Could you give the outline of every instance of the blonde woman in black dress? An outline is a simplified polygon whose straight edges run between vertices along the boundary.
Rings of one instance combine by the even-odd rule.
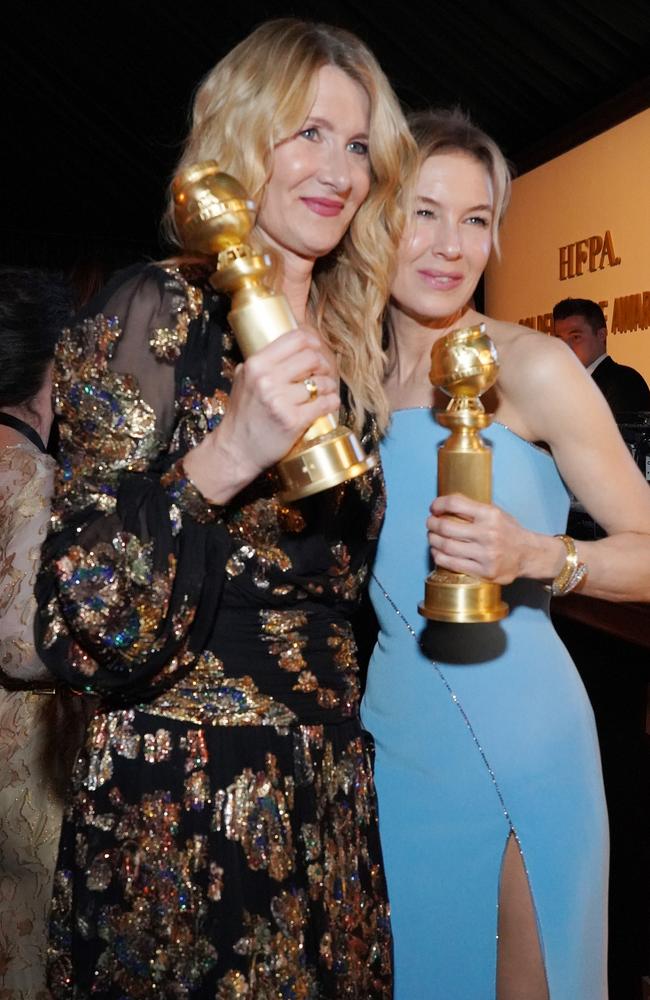
[[[56,881],[49,984],[55,997],[203,998],[322,997],[391,997],[391,948],[370,764],[358,717],[357,662],[349,619],[363,587],[384,510],[382,483],[378,470],[296,504],[281,503],[272,467],[316,417],[340,409],[371,452],[384,417],[379,329],[399,219],[393,196],[411,141],[395,98],[373,57],[357,38],[337,29],[288,20],[264,24],[209,72],[195,96],[193,125],[180,165],[212,158],[241,181],[259,205],[255,240],[276,253],[279,280],[300,325],[243,363],[226,321],[229,304],[208,284],[209,269],[182,261],[133,269],[114,280],[64,339],[57,357],[54,394],[61,419],[63,473],[55,496],[55,528],[48,542],[39,590],[42,652],[55,675],[104,699],[87,733],[65,822]]]

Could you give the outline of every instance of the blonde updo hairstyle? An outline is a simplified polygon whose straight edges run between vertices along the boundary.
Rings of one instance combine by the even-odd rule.
[[[359,431],[370,413],[374,414],[381,430],[387,425],[388,407],[383,388],[384,356],[381,344],[381,321],[392,278],[392,267],[405,216],[397,195],[401,180],[415,156],[415,148],[395,95],[371,51],[351,33],[332,26],[286,18],[265,22],[232,50],[205,76],[195,96],[191,129],[178,168],[213,157],[224,171],[236,176],[259,206],[272,170],[274,147],[299,132],[315,99],[318,69],[326,65],[336,66],[364,88],[370,100],[369,155],[371,178],[370,192],[338,247],[315,266],[310,297],[310,309],[324,338],[337,355],[341,374],[348,387],[354,425]],[[166,229],[175,237],[171,197]],[[257,246],[264,246],[257,233]]]
[[[442,108],[416,112],[410,115],[408,121],[418,149],[418,168],[429,158],[437,154],[453,152],[463,153],[473,158],[484,166],[491,180],[494,198],[491,236],[495,252],[499,254],[499,229],[504,217],[511,193],[511,169],[499,147],[486,133],[472,122],[468,115],[458,108]]]

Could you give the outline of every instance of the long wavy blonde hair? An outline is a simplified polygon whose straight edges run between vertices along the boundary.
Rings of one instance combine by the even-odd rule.
[[[395,95],[371,51],[350,32],[332,26],[285,18],[266,22],[228,53],[205,77],[195,95],[191,128],[178,168],[209,158],[217,159],[222,169],[236,177],[259,205],[271,173],[274,146],[295,134],[304,122],[315,99],[318,70],[325,65],[337,66],[366,90],[370,103],[369,150],[371,181],[369,193],[338,247],[315,266],[310,296],[310,307],[319,329],[337,356],[341,375],[348,386],[354,427],[359,431],[370,413],[375,415],[380,431],[388,424],[388,406],[383,388],[385,362],[381,333],[382,314],[389,295],[396,251],[405,218],[398,194],[400,182],[415,157],[415,147]],[[166,222],[167,233],[178,243],[173,220],[173,200],[170,193]]]

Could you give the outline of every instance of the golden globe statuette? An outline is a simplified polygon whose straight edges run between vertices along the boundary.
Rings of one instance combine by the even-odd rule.
[[[213,287],[232,296],[228,319],[245,359],[297,325],[286,297],[266,286],[272,261],[269,255],[256,254],[247,241],[255,224],[256,206],[236,179],[220,170],[216,160],[206,160],[181,170],[173,180],[176,225],[185,250],[216,259],[216,269],[209,279]],[[367,456],[354,433],[340,424],[333,413],[316,420],[277,466],[282,485],[281,500],[292,501],[316,493],[364,473],[376,464],[375,457]]]
[[[438,496],[459,493],[480,502],[491,503],[492,493],[491,449],[482,442],[479,432],[492,422],[492,416],[485,412],[479,396],[495,383],[498,372],[497,351],[483,324],[452,331],[435,343],[432,351],[430,377],[432,384],[441,388],[452,397],[447,409],[436,413],[436,420],[452,432],[438,450]],[[508,614],[508,606],[501,599],[500,585],[467,575],[438,568],[429,575],[425,584],[425,598],[418,609],[424,617],[438,621],[462,623],[495,622]]]

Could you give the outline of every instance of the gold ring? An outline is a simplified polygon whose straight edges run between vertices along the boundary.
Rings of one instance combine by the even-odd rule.
[[[303,379],[303,384],[309,395],[309,401],[313,401],[317,397],[318,393],[318,388],[314,380],[310,377]]]

